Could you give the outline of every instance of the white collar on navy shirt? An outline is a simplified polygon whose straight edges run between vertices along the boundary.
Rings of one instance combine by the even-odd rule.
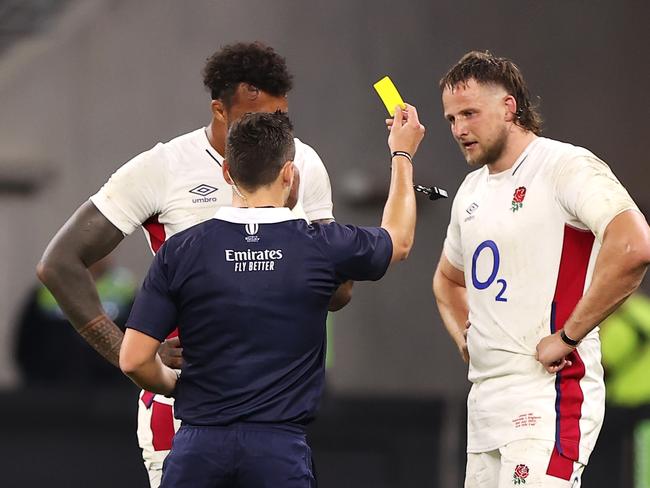
[[[301,220],[290,209],[285,207],[275,208],[242,208],[225,206],[218,209],[213,218],[233,223],[239,223],[243,224],[250,223],[275,223],[293,220]]]

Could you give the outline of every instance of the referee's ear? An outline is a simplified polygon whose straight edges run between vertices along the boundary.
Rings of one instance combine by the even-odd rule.
[[[280,173],[282,178],[283,187],[287,187],[291,188],[293,184],[295,173],[295,167],[293,161],[289,160],[284,164]]]
[[[235,185],[235,184],[230,174],[230,165],[228,161],[224,159],[222,166],[222,174],[227,184],[232,185],[230,186]]]

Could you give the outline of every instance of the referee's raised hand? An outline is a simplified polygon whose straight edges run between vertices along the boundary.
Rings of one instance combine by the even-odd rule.
[[[413,245],[416,219],[416,204],[413,186],[413,169],[412,165],[413,157],[425,133],[425,128],[419,121],[416,108],[407,104],[405,111],[396,106],[395,116],[390,131],[388,142],[391,153],[391,182],[388,196],[382,217],[381,227],[387,231],[391,238],[393,248],[392,263],[406,259]]]
[[[396,106],[394,118],[389,120],[390,133],[388,139],[388,143],[391,153],[398,151],[404,151],[408,153],[412,156],[416,153],[418,147],[425,134],[425,127],[420,123],[416,107],[407,104],[404,110],[400,106]]]

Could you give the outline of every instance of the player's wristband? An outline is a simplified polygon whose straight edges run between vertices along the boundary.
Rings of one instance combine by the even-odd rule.
[[[410,163],[413,163],[412,156],[408,152],[404,151],[393,151],[391,155],[391,159],[397,156],[401,156],[404,157],[408,159]]]
[[[560,333],[560,336],[563,342],[569,346],[573,348],[575,348],[579,345],[580,341],[579,340],[575,340],[568,337],[563,329],[562,329]]]

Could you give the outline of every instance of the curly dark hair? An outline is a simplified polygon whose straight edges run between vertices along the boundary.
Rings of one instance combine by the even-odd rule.
[[[279,110],[274,113],[247,113],[230,127],[226,143],[226,159],[230,165],[230,174],[237,184],[250,191],[273,182],[286,162],[295,159],[295,145],[292,132],[293,126],[288,116]]]
[[[238,43],[225,46],[208,58],[203,71],[203,81],[205,86],[210,92],[213,100],[221,100],[228,106],[239,83],[247,83],[273,96],[284,96],[292,89],[292,76],[288,71],[285,59],[268,46],[260,42],[252,43]]]
[[[494,56],[488,51],[483,52],[471,51],[463,56],[442,78],[439,83],[441,93],[445,88],[454,89],[460,85],[465,85],[471,78],[481,84],[496,84],[501,86],[511,95],[515,98],[517,105],[516,124],[525,129],[539,136],[542,131],[542,117],[538,110],[538,100],[533,102],[526,83],[520,70],[511,60]]]

